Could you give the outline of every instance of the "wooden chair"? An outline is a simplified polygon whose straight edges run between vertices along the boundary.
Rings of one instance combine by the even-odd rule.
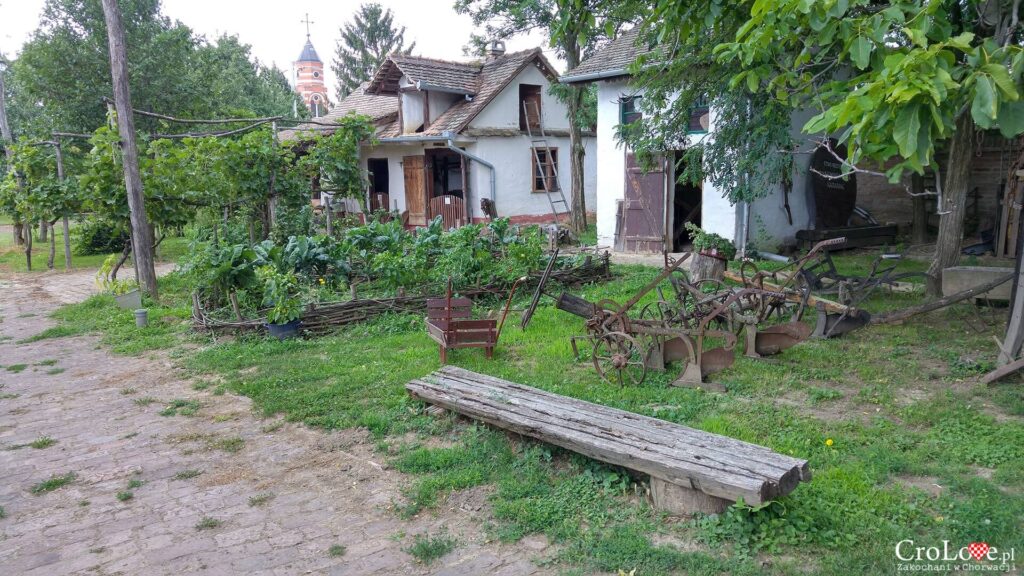
[[[496,319],[472,319],[472,301],[463,297],[453,298],[451,283],[449,279],[445,298],[427,299],[427,316],[425,320],[428,335],[439,344],[441,364],[447,364],[447,350],[459,348],[485,348],[487,359],[491,358],[498,339],[498,323]]]

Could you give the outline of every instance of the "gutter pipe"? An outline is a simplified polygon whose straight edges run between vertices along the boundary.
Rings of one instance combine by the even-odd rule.
[[[490,172],[490,198],[493,204],[496,202],[496,170],[493,164],[477,156],[467,152],[455,146],[454,139],[454,133],[446,130],[443,134],[447,141],[447,149],[461,156],[478,163],[488,168]]]

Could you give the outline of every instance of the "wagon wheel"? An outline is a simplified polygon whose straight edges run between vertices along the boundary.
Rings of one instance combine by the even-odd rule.
[[[595,369],[602,378],[610,383],[640,385],[646,377],[646,368],[644,360],[644,350],[635,338],[622,332],[610,332],[595,341],[592,358]]]
[[[668,302],[661,301],[647,303],[641,310],[640,315],[640,319],[654,321],[660,324],[673,321],[676,317],[676,313]]]
[[[611,332],[629,332],[629,323],[630,319],[626,313],[622,311],[622,305],[613,300],[607,299],[603,299],[596,303],[597,308],[604,311],[605,313],[600,323],[600,335]]]

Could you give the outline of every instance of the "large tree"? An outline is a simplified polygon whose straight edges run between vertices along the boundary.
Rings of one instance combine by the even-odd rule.
[[[396,52],[408,54],[415,48],[415,41],[405,47],[405,26],[398,27],[394,23],[394,15],[390,9],[385,10],[377,3],[362,4],[351,20],[340,28],[340,38],[337,43],[332,68],[338,79],[336,94],[339,101],[343,99],[363,82],[369,79],[389,54]]]
[[[976,130],[998,128],[1008,138],[1024,133],[1024,102],[1020,99],[1024,69],[1020,0],[910,0],[889,2],[876,0],[759,0],[745,3],[750,15],[731,41],[718,46],[719,60],[737,68],[731,76],[733,85],[772,95],[790,107],[821,110],[803,129],[807,134],[832,133],[848,146],[847,169],[853,171],[886,162],[892,166],[886,172],[891,181],[898,181],[905,170],[919,173],[936,163],[936,151],[944,147],[947,153],[941,195],[939,236],[930,272],[934,280],[929,290],[936,294],[943,269],[958,262]]]
[[[605,37],[616,30],[619,19],[613,14],[618,3],[605,0],[456,0],[455,8],[458,13],[469,14],[476,26],[483,28],[486,39],[503,39],[539,30],[547,35],[550,44],[565,61],[568,70],[575,68],[590,51]],[[557,93],[568,106],[570,126],[571,205],[570,228],[578,234],[586,229],[586,206],[584,190],[584,162],[585,150],[581,135],[589,116],[585,107],[588,91],[585,87],[573,85],[557,89]]]
[[[162,15],[160,0],[118,0],[124,21],[129,67],[129,84],[135,108],[150,110],[179,117],[194,118],[244,114],[249,115],[292,114],[292,93],[279,70],[262,66],[250,57],[249,46],[240,43],[236,37],[225,35],[212,42],[195,35],[191,29]],[[18,58],[12,65],[12,127],[16,133],[46,137],[51,130],[90,132],[107,122],[103,99],[112,97],[105,21],[99,0],[47,0],[40,18],[39,27],[24,45]],[[139,118],[139,130],[151,131],[162,127],[155,120]]]

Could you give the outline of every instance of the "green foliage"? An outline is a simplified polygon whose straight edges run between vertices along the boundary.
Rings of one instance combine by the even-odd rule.
[[[338,79],[336,96],[339,101],[347,96],[363,82],[369,80],[388,55],[393,53],[410,54],[415,47],[415,41],[406,46],[404,38],[405,26],[396,26],[391,8],[385,10],[377,2],[359,5],[358,11],[353,14],[352,21],[344,24],[340,29],[340,37],[336,44],[335,55],[331,67]]]
[[[105,260],[95,275],[95,284],[102,291],[116,296],[125,294],[139,288],[134,279],[120,279],[112,278],[111,274],[119,256],[115,255],[110,255]]]
[[[126,0],[119,3],[125,27],[126,47],[131,63],[129,81],[134,107],[182,117],[201,118],[220,117],[290,115],[295,102],[304,110],[279,69],[265,66],[251,58],[249,46],[226,34],[210,42],[180,22],[162,15],[160,0]],[[112,93],[106,26],[100,2],[75,0],[46,0],[37,29],[25,44],[11,68],[13,99],[12,130],[38,137],[47,137],[52,129],[88,133],[104,123],[104,109],[99,99]],[[162,127],[159,120],[138,118],[139,130],[153,132]]]
[[[284,324],[300,318],[303,308],[298,296],[298,280],[292,271],[282,272],[269,265],[258,267],[256,272],[259,279],[263,284],[263,305],[271,308],[267,312],[267,321],[272,324]]]
[[[431,535],[426,533],[415,535],[413,543],[408,547],[403,550],[413,556],[420,563],[428,564],[444,556],[453,550],[459,542],[445,531],[436,535]]]
[[[707,252],[716,251],[719,255],[727,260],[731,260],[735,257],[736,249],[733,242],[715,233],[709,233],[691,222],[686,222],[685,227],[688,232],[695,250],[701,252]]]
[[[31,489],[31,494],[38,495],[56,490],[69,484],[77,478],[75,472],[69,472],[62,475],[53,475],[48,479],[34,485]]]
[[[367,182],[367,175],[360,162],[360,146],[375,144],[375,126],[371,119],[362,115],[350,113],[336,120],[340,126],[328,135],[317,133],[309,144],[309,152],[299,160],[299,165],[313,174],[319,174],[321,178],[322,190],[345,197],[363,198]]]
[[[75,255],[82,255],[109,254],[122,251],[129,238],[123,226],[114,225],[104,219],[92,218],[83,221],[72,230],[72,247]]]
[[[7,170],[0,182],[0,211],[22,222],[37,223],[43,221],[51,223],[64,216],[70,216],[80,209],[81,200],[76,179],[70,178],[60,181],[57,177],[56,158],[54,148],[48,145],[36,145],[23,138],[17,143],[7,146],[6,157]]]
[[[800,0],[774,0],[749,3],[749,19],[736,30],[735,38],[716,47],[718,60],[736,68],[730,76],[730,86],[770,94],[789,107],[823,110],[804,125],[805,133],[836,133],[848,147],[848,160],[852,165],[867,160],[892,163],[886,174],[895,182],[906,169],[919,173],[933,162],[937,146],[952,135],[958,118],[967,112],[980,129],[999,128],[1007,138],[1024,132],[1024,107],[1019,103],[1021,78],[1024,68],[1024,48],[1019,44],[1022,34],[1015,14],[1010,25],[992,27],[991,22],[1008,22],[1016,3],[1006,0],[986,3],[984,11],[972,2],[873,2],[869,0],[832,0],[807,4]]]

